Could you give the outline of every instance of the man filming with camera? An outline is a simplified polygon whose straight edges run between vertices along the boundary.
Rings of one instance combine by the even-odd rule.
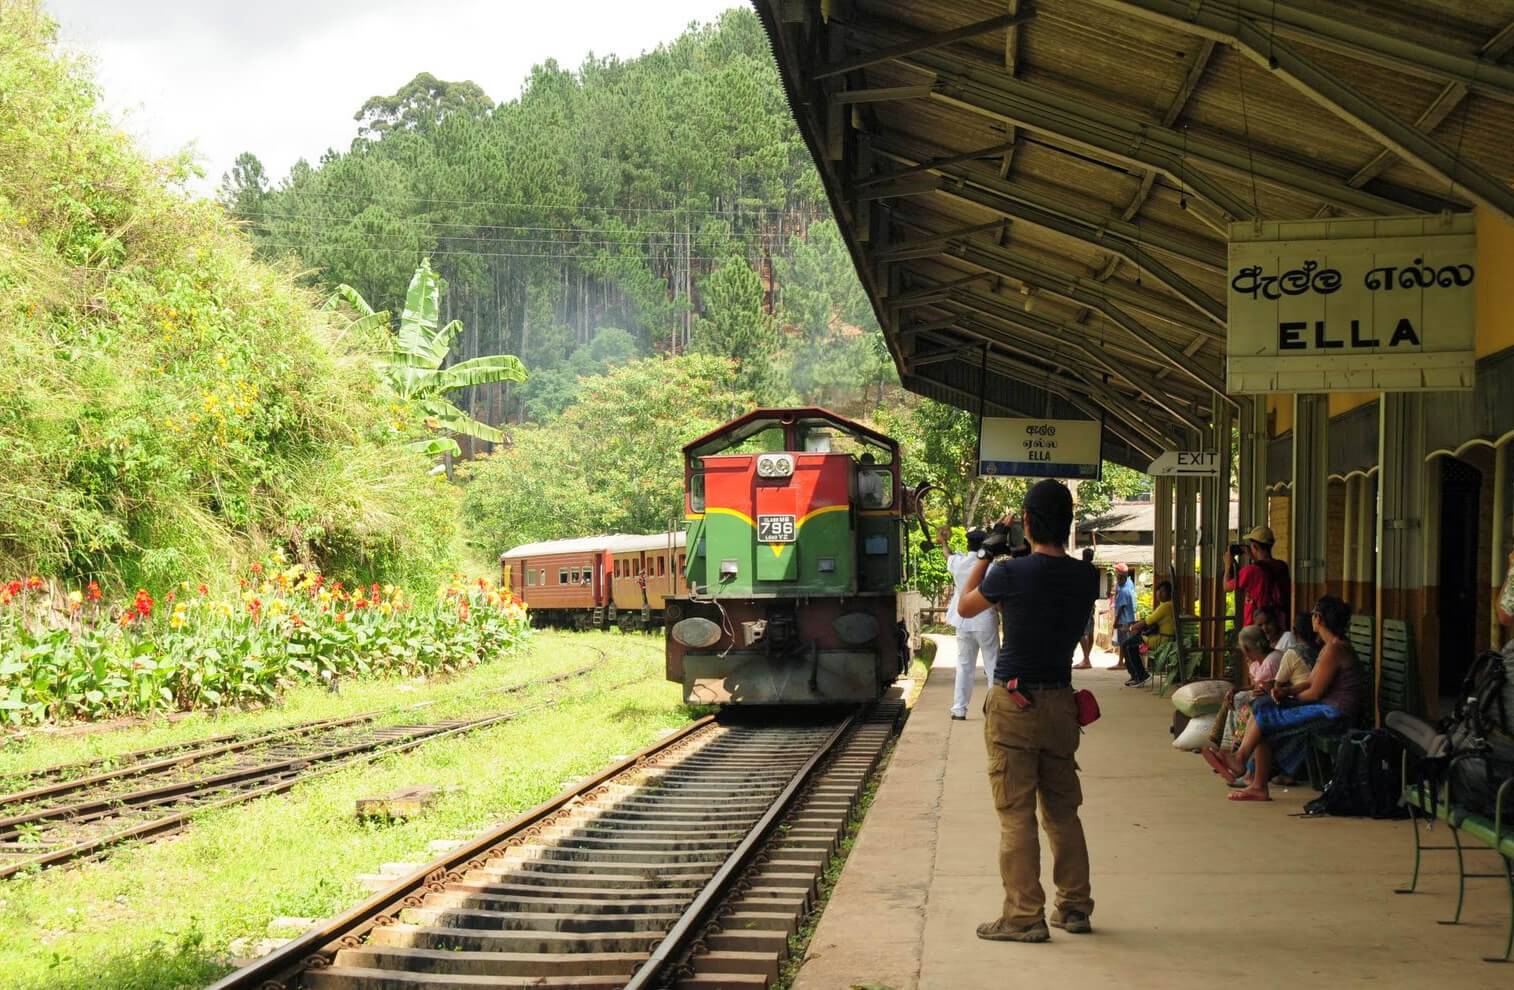
[[[1254,624],[1253,614],[1256,609],[1265,607],[1277,609],[1279,614],[1287,617],[1290,613],[1287,604],[1290,582],[1290,575],[1287,563],[1272,557],[1272,549],[1276,538],[1268,526],[1258,526],[1248,533],[1243,543],[1231,545],[1226,559],[1225,585],[1226,591],[1238,591],[1242,593],[1243,626]],[[1242,553],[1249,557],[1249,562],[1237,569]]]
[[[959,598],[958,613],[967,618],[998,606],[1002,615],[1003,639],[984,712],[990,786],[1001,826],[999,864],[1005,895],[1000,918],[977,927],[980,939],[1043,943],[1050,938],[1040,877],[1040,850],[1036,819],[1038,798],[1054,861],[1056,903],[1049,924],[1077,934],[1091,932],[1092,899],[1086,841],[1078,813],[1082,795],[1074,757],[1081,737],[1078,709],[1071,683],[1071,661],[1100,587],[1097,571],[1091,564],[1068,556],[1065,549],[1073,518],[1073,498],[1066,486],[1049,478],[1034,485],[1025,496],[1023,511],[1028,553],[1011,536],[1012,515],[1004,518],[985,541]]]

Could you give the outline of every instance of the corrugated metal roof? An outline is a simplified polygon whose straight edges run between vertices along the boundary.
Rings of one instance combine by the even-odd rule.
[[[671,533],[651,534],[613,534],[545,541],[521,545],[501,554],[500,561],[528,557],[567,553],[602,552],[609,551],[618,553],[659,550],[668,547],[670,536],[675,547],[685,546],[685,534],[682,530]]]
[[[1469,208],[1469,176],[1490,178],[1483,200],[1514,218],[1514,78],[1503,64],[1514,47],[1514,0],[1211,0],[1203,5],[1153,0],[756,0],[794,111],[907,387],[939,399],[976,409],[985,347],[991,352],[984,387],[988,408],[1089,416],[1108,410],[1112,460],[1143,470],[1154,452],[1186,443],[1210,417],[1215,387],[1223,388],[1226,226],[1234,218],[1296,219]],[[1297,54],[1338,83],[1436,142],[1457,161],[1450,176],[1405,161],[1301,81],[1289,82],[1276,54]],[[1214,28],[1229,13],[1260,30],[1271,53],[1234,47],[1235,28]],[[946,40],[931,36],[1010,15],[1020,19]]]

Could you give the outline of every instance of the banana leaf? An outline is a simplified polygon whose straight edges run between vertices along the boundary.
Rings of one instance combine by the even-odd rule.
[[[438,323],[439,303],[439,277],[430,267],[428,261],[424,260],[416,271],[408,288],[398,334],[398,345],[401,350],[413,354],[430,354]]]
[[[473,358],[441,370],[438,374],[441,390],[448,391],[470,386],[506,381],[520,383],[528,380],[528,374],[523,362],[513,355],[497,354]]]
[[[447,437],[430,437],[412,441],[406,444],[407,448],[427,455],[440,457],[450,453],[455,457],[461,456],[461,449],[454,439]]]
[[[346,284],[339,284],[323,306],[324,310],[333,310],[337,308],[340,302],[345,302],[364,317],[370,316],[375,312],[356,289]]]
[[[435,428],[495,443],[504,442],[504,432],[475,419],[444,400],[430,397],[421,404],[427,418]]]

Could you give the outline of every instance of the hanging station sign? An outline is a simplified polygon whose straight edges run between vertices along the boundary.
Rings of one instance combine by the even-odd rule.
[[[1476,238],[1472,213],[1385,218],[1232,223],[1229,245],[1227,390],[1232,393],[1447,390],[1473,388],[1475,363]]]
[[[1151,464],[1146,472],[1152,477],[1201,477],[1218,478],[1220,473],[1219,452],[1214,450],[1166,450]]]
[[[978,473],[982,477],[1036,477],[1094,479],[1100,478],[1102,422],[1090,420],[995,418],[983,418],[980,432]]]

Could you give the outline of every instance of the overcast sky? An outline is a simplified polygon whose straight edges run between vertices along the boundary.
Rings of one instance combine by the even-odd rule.
[[[315,161],[328,147],[346,148],[357,131],[352,116],[369,96],[393,93],[422,69],[444,79],[477,81],[496,102],[515,98],[531,66],[548,58],[575,69],[589,52],[630,57],[676,36],[691,21],[708,21],[742,0],[567,0],[553,4],[520,0],[44,0],[61,25],[65,45],[91,56],[109,108],[150,153],[163,157],[193,142],[208,177],[196,186],[211,192],[240,151],[254,150],[272,176],[281,179],[300,156]]]

